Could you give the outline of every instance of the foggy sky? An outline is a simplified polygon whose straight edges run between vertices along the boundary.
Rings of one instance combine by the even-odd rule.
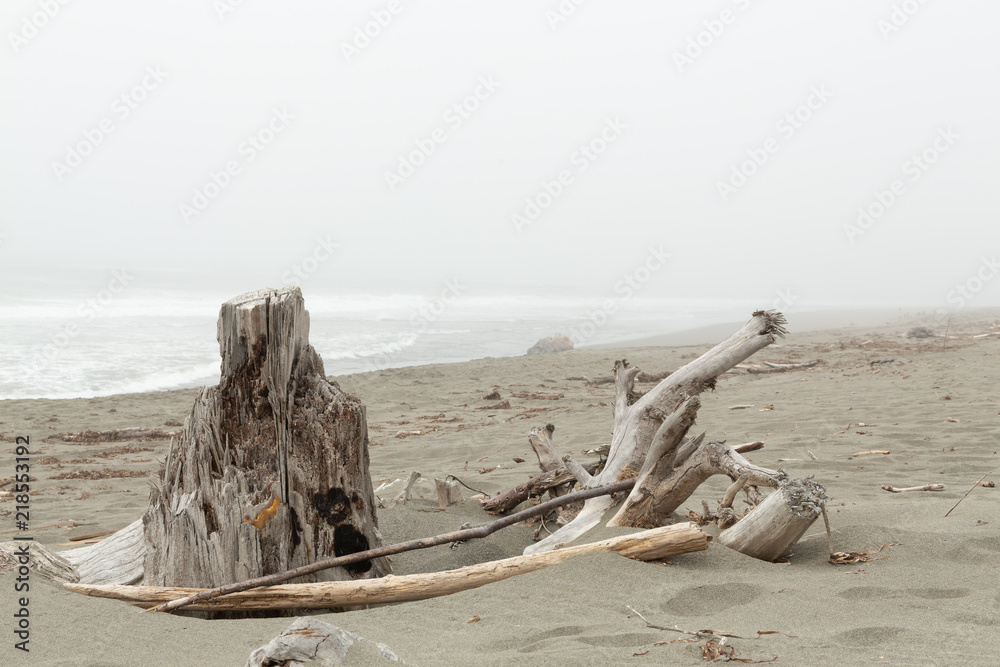
[[[601,296],[647,261],[651,248],[671,256],[644,287],[647,296],[753,298],[770,305],[779,289],[806,303],[953,306],[956,286],[976,287],[968,306],[1000,305],[1000,283],[991,259],[1000,251],[996,182],[1000,137],[1000,50],[997,3],[854,0],[832,3],[751,0],[696,2],[570,0],[307,2],[204,0],[72,2],[7,0],[2,11],[3,149],[0,204],[0,269],[8,296],[29,276],[59,277],[71,268],[130,269],[149,283],[195,278],[255,287],[274,286],[311,256],[316,261],[302,286],[308,291],[430,291],[457,277],[481,290],[526,289],[542,294],[570,288]],[[435,147],[405,179],[387,179],[421,145]],[[552,202],[525,226],[511,218],[547,195]],[[67,171],[72,151],[89,142],[97,145]],[[857,229],[859,208],[886,211]],[[195,216],[196,191],[216,193]]]

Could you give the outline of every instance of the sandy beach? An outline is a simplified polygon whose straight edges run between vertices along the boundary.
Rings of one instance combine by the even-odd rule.
[[[999,478],[1000,336],[976,336],[1000,331],[1000,312],[980,310],[952,319],[948,338],[906,338],[919,318],[886,313],[823,321],[821,330],[790,314],[787,337],[753,357],[749,363],[820,361],[814,367],[782,373],[724,375],[714,392],[705,393],[695,430],[734,444],[762,439],[766,447],[747,455],[755,464],[813,477],[827,489],[835,550],[866,553],[887,545],[869,563],[830,565],[822,522],[814,523],[787,563],[763,563],[714,543],[705,551],[671,558],[670,564],[641,563],[610,554],[583,555],[548,569],[448,597],[317,617],[368,639],[384,643],[410,665],[514,665],[703,664],[700,641],[688,635],[649,628],[626,607],[640,611],[652,624],[692,631],[710,628],[733,634],[736,657],[788,665],[991,665],[1000,649],[1000,588],[995,560],[1000,550],[1000,489],[972,485]],[[367,405],[373,485],[390,485],[380,495],[393,496],[410,470],[421,471],[412,501],[378,512],[385,544],[427,536],[490,520],[468,488],[463,503],[440,510],[431,479],[452,474],[474,490],[495,495],[539,472],[526,436],[530,427],[553,423],[558,451],[589,462],[583,452],[610,441],[614,385],[588,382],[611,375],[613,361],[623,358],[651,373],[675,370],[736,329],[738,325],[637,342],[627,348],[604,348],[388,370],[332,378]],[[56,549],[72,548],[71,538],[120,529],[141,516],[169,441],[64,442],[59,434],[133,427],[180,430],[198,389],[71,400],[17,400],[0,402],[1,479],[14,475],[14,435],[31,435],[31,535]],[[81,596],[32,576],[30,589],[31,651],[28,657],[12,648],[13,574],[0,575],[4,664],[63,665],[243,665],[251,651],[267,643],[292,621],[287,618],[229,621],[146,614],[124,603]],[[436,571],[517,555],[530,543],[534,526],[514,526],[481,540],[398,555],[391,560],[396,574]],[[702,499],[715,506],[729,482],[718,476],[702,486],[683,509],[700,511]],[[14,534],[13,498],[0,499],[4,542]],[[888,493],[880,486],[908,487],[943,483],[942,492]],[[588,542],[632,531],[601,525],[586,536]],[[373,651],[361,648],[350,664],[379,664]],[[510,407],[483,398],[496,389]]]

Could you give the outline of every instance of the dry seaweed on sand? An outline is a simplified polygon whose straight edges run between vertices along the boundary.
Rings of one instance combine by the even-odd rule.
[[[718,630],[706,629],[695,631],[689,631],[676,627],[666,627],[652,624],[639,612],[629,605],[625,607],[640,618],[648,628],[679,633],[692,636],[692,639],[678,639],[654,643],[653,646],[658,646],[676,643],[692,643],[705,640],[705,644],[701,648],[701,659],[712,662],[723,661],[733,661],[753,664],[774,662],[778,659],[777,655],[765,660],[758,660],[737,657],[735,647],[727,643],[727,639],[758,639],[762,636],[774,634],[785,634],[777,631],[757,631],[757,637],[748,638]],[[647,653],[637,653],[633,656],[645,655]],[[796,637],[792,635],[785,635],[791,637]]]
[[[155,474],[155,471],[145,470],[114,470],[106,468],[98,471],[88,471],[84,470],[58,474],[49,479],[58,480],[85,479],[92,480],[126,478],[151,476]]]
[[[870,557],[879,553],[886,547],[897,546],[902,543],[885,543],[877,549],[865,552],[834,552],[830,554],[829,563],[836,565],[848,565],[873,561],[891,558],[891,556],[887,556],[879,558]]]

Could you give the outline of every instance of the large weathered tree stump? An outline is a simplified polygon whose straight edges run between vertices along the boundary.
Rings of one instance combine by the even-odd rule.
[[[366,550],[380,544],[369,466],[367,425],[364,404],[325,379],[322,360],[308,342],[309,317],[299,288],[261,290],[238,297],[222,305],[218,326],[223,375],[218,386],[205,388],[197,399],[179,441],[172,444],[143,520],[146,549],[143,584],[161,586],[212,587],[284,571],[326,558]],[[341,580],[382,576],[390,571],[387,561],[381,559],[323,571],[300,581]]]

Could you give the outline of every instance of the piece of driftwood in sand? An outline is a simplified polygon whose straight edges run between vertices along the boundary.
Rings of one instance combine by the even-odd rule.
[[[555,428],[554,424],[548,424],[543,428],[533,427],[530,431],[528,436],[529,442],[538,459],[539,465],[543,473],[554,471],[565,467],[555,449],[553,438]],[[569,493],[572,483],[567,483],[551,487],[548,491],[552,498]]]
[[[142,520],[139,519],[95,544],[59,552],[60,556],[68,561],[76,569],[81,583],[90,584],[131,584],[139,582],[143,577],[146,548]]]
[[[747,373],[756,374],[777,373],[813,367],[817,365],[820,360],[816,360],[809,362],[799,363],[781,364],[769,362],[762,362],[767,368],[762,368],[746,367]]]
[[[770,494],[734,525],[723,531],[717,539],[723,545],[750,556],[767,561],[773,561],[789,556],[792,547],[804,534],[809,527],[823,512],[827,498],[824,488],[811,480],[782,478],[777,489]]]
[[[73,566],[57,552],[39,542],[24,540],[17,540],[0,543],[0,574],[9,572],[23,574],[28,572],[27,568],[44,578],[59,583],[79,583],[79,574]]]
[[[453,480],[443,480],[436,478],[434,479],[439,507],[446,508],[464,500],[459,483]]]
[[[353,581],[335,581],[271,586],[230,594],[190,605],[191,610],[218,611],[301,609],[320,609],[405,602],[444,596],[471,589],[551,566],[577,555],[598,552],[614,552],[638,560],[657,560],[673,555],[708,549],[707,536],[692,523],[680,523],[673,525],[533,555],[523,555],[445,571]],[[88,595],[122,600],[138,606],[147,608],[202,592],[198,589],[142,586],[96,586],[66,583],[67,588]]]
[[[142,579],[145,550],[142,521],[138,520],[95,544],[57,552],[37,542],[17,541],[0,544],[0,571],[4,571],[5,554],[17,555],[21,546],[30,544],[30,564],[42,577],[61,583],[67,582],[104,585],[137,583]]]
[[[222,360],[221,384],[204,389],[196,400],[179,440],[172,443],[143,521],[145,544],[144,585],[212,587],[281,572],[335,556],[364,551],[380,543],[369,471],[368,436],[364,404],[325,379],[322,360],[309,343],[309,315],[298,287],[250,292],[222,304],[217,330]],[[378,559],[325,570],[309,579],[336,580],[378,577],[390,571],[386,560]]]
[[[746,325],[727,339],[698,358],[672,373],[644,395],[635,395],[634,382],[641,369],[630,365],[624,360],[616,362],[614,370],[616,385],[613,438],[605,467],[584,486],[599,486],[617,479],[634,476],[641,470],[651,443],[664,421],[690,398],[714,387],[717,377],[785,334],[784,317],[776,311],[757,311]],[[526,554],[546,551],[576,539],[598,523],[614,502],[613,497],[603,496],[588,501],[577,517],[546,538],[526,549]]]
[[[898,493],[920,491],[939,491],[944,490],[945,486],[942,484],[927,484],[927,485],[911,487],[894,487],[890,485],[882,485],[881,488],[886,491],[894,493]]]
[[[701,400],[693,395],[663,422],[654,439],[632,492],[608,525],[651,527],[671,522],[674,513],[704,481],[715,475],[727,475],[733,482],[720,504],[719,515],[722,532],[718,539],[722,544],[752,557],[770,561],[785,557],[823,510],[826,499],[824,488],[811,480],[789,480],[784,472],[767,469],[750,463],[734,448],[716,440],[684,447],[680,441],[693,422]],[[745,518],[738,519],[732,509],[732,501],[741,489],[757,504]],[[763,486],[777,489],[764,499],[758,489]],[[746,448],[756,447],[756,443],[750,443]]]
[[[487,499],[482,500],[481,504],[484,510],[492,514],[502,514],[514,509],[521,503],[531,498],[541,496],[551,489],[574,481],[575,477],[565,466],[557,469],[537,475],[509,490]],[[603,466],[603,462],[593,462],[583,466],[588,473],[593,474]]]
[[[675,462],[669,460],[669,451],[662,457],[649,456],[632,491],[609,525],[647,527],[659,525],[670,521],[673,514],[694,492],[705,481],[716,474],[724,474],[734,481],[743,478],[747,480],[743,489],[754,503],[762,501],[764,497],[754,488],[762,486],[777,488],[784,476],[781,472],[760,467],[747,461],[735,448],[718,441],[711,441],[701,444],[691,453],[680,452]],[[666,424],[677,417],[673,414]],[[687,402],[697,401],[697,396]]]
[[[379,508],[389,509],[398,504],[404,503],[410,500],[413,485],[421,476],[420,471],[411,471],[408,476],[402,488],[396,496],[390,499],[386,498],[380,499],[378,503]]]

